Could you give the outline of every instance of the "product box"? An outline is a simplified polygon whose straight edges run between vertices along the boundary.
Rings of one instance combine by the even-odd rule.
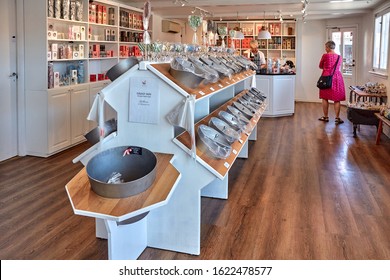
[[[84,40],[86,40],[86,30],[85,26],[80,26],[80,40],[86,41]]]
[[[111,30],[109,29],[104,29],[104,40],[106,41],[110,41],[111,39]]]
[[[108,13],[108,24],[111,25],[115,25],[115,12],[114,8],[109,8]]]
[[[97,23],[102,24],[103,20],[103,5],[97,5],[96,10],[97,8]]]
[[[52,52],[50,51],[48,51],[47,56],[47,60],[52,60]]]
[[[129,13],[129,28],[133,28],[133,14]]]
[[[58,58],[58,54],[55,50],[55,52],[52,51],[51,55],[51,59],[53,60],[57,60]]]
[[[102,11],[102,24],[107,24],[107,10],[106,6],[103,6]]]
[[[116,41],[116,30],[112,29],[110,32],[110,41]]]
[[[58,44],[57,43],[53,43],[52,45],[51,43],[51,51],[54,52],[58,52]]]
[[[79,51],[73,51],[73,59],[79,59],[80,57]]]
[[[79,44],[79,58],[84,58],[85,57],[84,54],[84,45],[83,44]]]
[[[90,82],[95,82],[97,79],[96,74],[90,74]]]
[[[55,88],[60,86],[60,73],[58,72],[54,72],[54,86]]]
[[[96,23],[96,4],[91,4],[90,2],[89,7],[89,22]]]
[[[71,78],[77,78],[77,70],[71,70]]]
[[[100,81],[105,79],[105,74],[98,74],[98,80]]]

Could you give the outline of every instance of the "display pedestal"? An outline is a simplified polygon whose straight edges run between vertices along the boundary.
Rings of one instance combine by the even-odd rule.
[[[201,196],[223,199],[228,199],[228,172],[238,157],[248,157],[248,140],[257,138],[256,131],[251,136],[242,132],[240,140],[232,144],[233,153],[226,159],[213,158],[200,150],[197,142],[196,147],[196,154],[192,155],[191,138],[187,131],[178,135],[178,129],[168,122],[167,115],[179,105],[195,96],[195,106],[192,119],[196,120],[191,125],[196,134],[199,124],[207,123],[210,118],[217,115],[220,110],[224,110],[246,92],[247,87],[256,72],[249,70],[243,71],[230,78],[224,78],[213,84],[202,85],[195,89],[189,89],[182,85],[169,74],[169,64],[161,63],[154,64],[142,62],[132,68],[101,90],[100,95],[117,113],[118,129],[116,134],[105,139],[79,156],[75,161],[81,161],[85,166],[91,157],[100,151],[119,146],[133,145],[147,148],[155,153],[169,154],[173,157],[169,160],[171,172],[176,171],[176,176],[166,175],[160,177],[161,188],[166,191],[165,199],[150,206],[150,198],[146,196],[139,200],[140,209],[125,212],[118,216],[101,213],[101,204],[97,211],[81,210],[76,204],[71,189],[78,193],[81,185],[89,183],[75,177],[67,188],[75,213],[96,218],[97,237],[109,239],[109,259],[132,259],[137,257],[146,246],[196,255],[200,254],[201,212]],[[117,224],[127,219],[144,213],[150,211],[146,217],[130,226]],[[86,190],[80,194],[80,200],[88,202],[93,194]],[[259,117],[250,119],[255,131]],[[82,204],[89,207],[89,203]]]

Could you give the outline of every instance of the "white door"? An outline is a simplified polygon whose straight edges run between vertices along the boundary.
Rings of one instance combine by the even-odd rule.
[[[335,51],[343,57],[342,69],[341,69],[343,76],[345,85],[346,93],[350,92],[349,91],[349,86],[356,86],[356,63],[355,59],[356,53],[356,43],[357,41],[355,36],[357,33],[356,28],[352,27],[353,28],[343,28],[331,29],[330,40],[332,40],[336,43],[336,47]]]
[[[4,160],[17,155],[17,149],[18,145],[17,140],[17,95],[16,90],[17,86],[16,55],[16,9],[15,0],[6,0],[2,2],[0,13],[0,161]]]

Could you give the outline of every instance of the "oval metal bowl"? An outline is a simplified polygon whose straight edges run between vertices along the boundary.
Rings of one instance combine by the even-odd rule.
[[[169,72],[177,81],[185,86],[190,88],[193,89],[198,87],[199,85],[204,79],[202,76],[199,76],[189,71],[177,70],[171,67],[169,70]]]
[[[262,101],[257,97],[253,94],[248,91],[247,93],[242,96],[244,99],[250,102],[254,103],[258,105],[260,105],[264,102]]]
[[[237,102],[233,102],[234,107],[235,107],[243,113],[245,117],[248,117],[246,118],[251,119],[254,115],[254,113],[242,104]]]
[[[119,146],[101,152],[91,158],[86,167],[87,174],[93,191],[99,195],[109,198],[124,198],[138,194],[148,189],[154,182],[156,175],[157,158],[154,153],[145,148],[137,147]],[[115,171],[122,175],[123,182],[117,183],[107,183]],[[128,151],[127,155],[124,151]]]
[[[249,109],[255,114],[260,108],[260,105],[254,103],[245,99],[242,97],[241,96],[238,100],[239,102]]]
[[[244,116],[242,112],[236,108],[232,106],[228,105],[227,108],[227,109],[231,114],[235,116],[239,119],[247,124],[251,121],[250,120]]]
[[[232,106],[228,105],[227,108],[228,112],[229,112],[234,116],[241,122],[244,124],[242,130],[246,133],[248,134],[251,133],[254,128],[253,124],[251,123],[249,119],[245,117],[241,111],[236,108]]]
[[[118,63],[108,70],[106,74],[108,78],[112,81],[113,81],[130,69],[135,65],[139,64],[138,63],[138,59],[135,57],[130,57],[128,58],[123,60]]]
[[[238,132],[240,133],[245,130],[245,126],[244,122],[241,122],[238,118],[231,114],[225,111],[220,111],[218,114],[218,115],[222,120],[226,122],[234,129]]]
[[[201,141],[200,142],[204,147],[208,153],[213,157],[225,159],[231,154],[231,147],[225,136],[214,129],[206,125],[201,124],[198,128],[198,134]]]
[[[209,126],[215,129],[219,132],[223,134],[229,142],[230,143],[232,143],[236,141],[240,138],[240,134],[235,130],[232,128],[225,122],[218,118],[214,117],[212,117],[209,122]]]

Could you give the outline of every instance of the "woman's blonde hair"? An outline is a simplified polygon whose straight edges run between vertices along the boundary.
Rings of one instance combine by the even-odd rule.
[[[257,48],[258,46],[258,41],[254,39],[253,38],[250,42],[250,47],[253,48]]]

